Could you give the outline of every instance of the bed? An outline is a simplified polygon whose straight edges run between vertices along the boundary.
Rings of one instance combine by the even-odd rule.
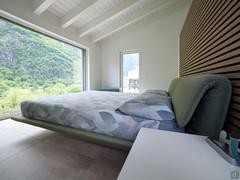
[[[172,110],[175,118],[169,117],[169,114],[161,114],[160,121],[154,117],[148,118],[125,113],[123,110],[129,111],[129,108],[118,108],[132,99],[137,99],[139,95],[133,94],[128,94],[116,92],[88,92],[78,93],[61,96],[56,96],[44,98],[37,100],[23,102],[21,106],[22,110],[22,116],[18,116],[11,118],[17,121],[30,124],[66,134],[70,136],[111,147],[123,150],[129,150],[140,128],[143,127],[176,131],[190,133],[210,136],[216,138],[223,127],[228,108],[231,91],[231,86],[228,80],[222,76],[218,75],[195,75],[174,79],[171,84],[167,93],[167,97],[170,97]],[[82,113],[78,113],[80,108]],[[165,91],[156,91],[160,93]],[[108,123],[101,123],[105,121]]]

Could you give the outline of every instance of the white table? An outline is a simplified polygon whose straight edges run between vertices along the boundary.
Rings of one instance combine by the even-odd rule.
[[[229,164],[213,149],[208,144],[206,141],[206,137],[173,132],[142,128],[139,133],[119,175],[118,180],[229,180],[233,179],[230,174],[234,171],[240,174],[240,168]]]

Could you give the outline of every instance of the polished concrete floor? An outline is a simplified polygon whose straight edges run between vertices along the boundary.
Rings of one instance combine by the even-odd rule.
[[[100,146],[93,144],[70,138],[60,134],[37,127],[13,121],[14,120],[4,120],[0,122],[0,180],[112,180],[116,179],[126,158],[127,154],[123,152]]]

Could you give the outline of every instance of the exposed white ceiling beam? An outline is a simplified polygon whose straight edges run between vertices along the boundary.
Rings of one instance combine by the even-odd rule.
[[[94,4],[97,0],[86,0],[84,1],[79,4],[64,16],[61,20],[61,27],[64,28],[68,27],[69,26],[73,23],[78,20],[82,12],[86,9]]]
[[[56,0],[33,0],[33,4],[34,10],[33,10],[35,14],[39,15],[41,14],[51,6]]]
[[[126,0],[124,1],[108,11],[102,15],[98,17],[86,25],[84,25],[81,29],[80,27],[79,36],[82,37],[88,35],[90,33],[100,26],[110,21],[115,17],[117,16],[127,8],[129,7],[138,1],[139,0]]]
[[[96,34],[92,37],[92,42],[95,43],[125,28],[150,15],[162,9],[166,8],[171,5],[176,3],[179,0],[173,0],[169,1],[156,1],[155,3],[151,3],[135,13],[124,20],[120,23],[113,24],[112,26],[107,28],[107,30]]]

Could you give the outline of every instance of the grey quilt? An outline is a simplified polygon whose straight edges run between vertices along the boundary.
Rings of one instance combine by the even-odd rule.
[[[145,127],[149,128],[169,130],[176,131],[182,131],[182,129],[177,128],[175,120],[154,120],[137,116],[133,116],[121,113],[121,112],[116,110],[125,102],[138,96],[136,94],[111,92],[89,91],[88,92],[76,93],[66,95],[58,96],[54,96],[37,99],[35,100],[25,101],[21,103],[21,109],[23,116],[33,119],[37,120],[46,121],[58,124],[75,128],[78,128],[103,134],[119,138],[133,141],[141,127]]]

